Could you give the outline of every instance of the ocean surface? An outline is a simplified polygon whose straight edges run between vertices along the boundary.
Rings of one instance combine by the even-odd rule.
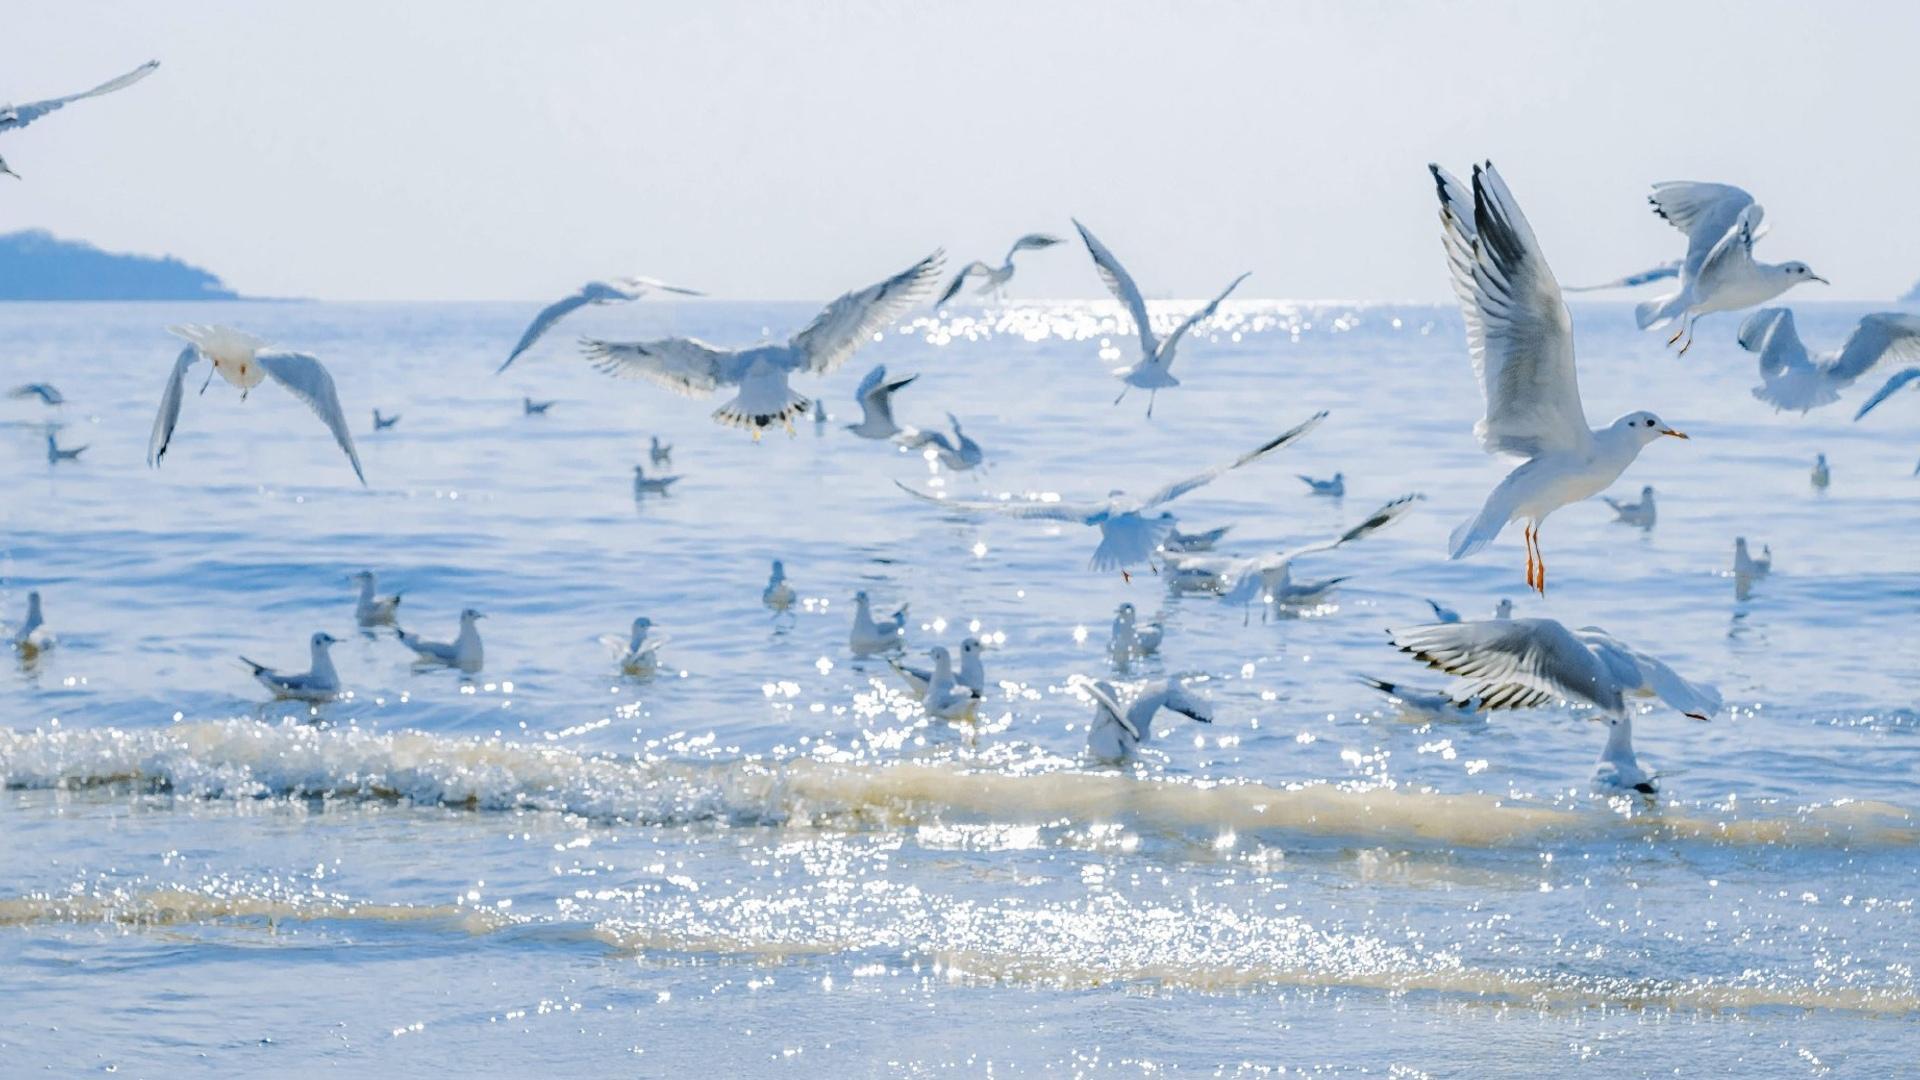
[[[1535,1076],[1582,1067],[1611,1076],[1894,1076],[1920,1061],[1920,544],[1920,401],[1909,395],[1851,423],[1881,371],[1824,412],[1779,416],[1750,396],[1755,366],[1720,315],[1677,360],[1618,303],[1574,309],[1589,418],[1649,407],[1694,438],[1651,446],[1614,492],[1658,489],[1657,527],[1621,527],[1599,501],[1564,508],[1543,529],[1549,596],[1525,593],[1517,530],[1471,561],[1447,562],[1444,537],[1501,475],[1470,435],[1479,402],[1453,307],[1236,302],[1188,342],[1152,417],[1105,372],[1135,345],[1114,304],[1028,302],[904,321],[829,377],[794,380],[836,415],[755,441],[706,419],[713,405],[590,371],[572,339],[692,334],[726,344],[787,335],[816,305],[646,301],[577,315],[500,378],[491,374],[538,305],[0,304],[0,382],[53,381],[70,403],[0,400],[0,622],[17,623],[34,588],[60,643],[31,664],[0,657],[0,1070],[7,1075],[1023,1075]],[[1461,721],[1403,715],[1356,676],[1443,685],[1388,645],[1385,629],[1429,620],[1429,596],[1479,617],[1510,596],[1521,613],[1601,626],[1723,690],[1730,707],[1704,724],[1649,705],[1634,734],[1665,791],[1647,806],[1589,792],[1603,727],[1566,706]],[[1093,531],[1024,520],[965,521],[907,497],[895,481],[959,494],[1144,490],[1229,460],[1322,408],[1332,414],[1306,441],[1176,502],[1184,526],[1234,525],[1220,549],[1245,555],[1332,536],[1399,494],[1427,496],[1400,525],[1296,566],[1297,577],[1350,576],[1320,607],[1275,617],[1087,568]],[[273,385],[192,396],[163,468],[142,459],[180,321],[225,321],[325,359],[355,426],[367,489],[305,408]],[[1091,708],[1071,680],[1107,674],[1107,627],[1123,599],[1166,623],[1166,644],[1132,678],[1192,675],[1216,722],[1161,715],[1149,750],[1126,769],[1082,760]],[[909,601],[911,649],[982,635],[992,690],[973,727],[927,721],[882,662],[849,654],[851,597],[865,588],[883,611]],[[935,476],[925,459],[845,433],[854,384],[875,361],[920,378],[896,399],[902,421],[931,427],[951,410],[988,452],[983,473]],[[358,631],[348,574],[366,568],[403,593],[402,624],[447,641],[464,606],[485,612],[483,672],[417,671],[390,630]],[[331,631],[349,699],[317,708],[268,701],[236,656],[301,670],[312,632]],[[602,643],[642,614],[668,639],[655,677],[623,677]],[[653,434],[673,444],[673,493],[635,502],[630,475]],[[1739,600],[1729,573],[1735,536],[1772,547],[1775,571]],[[1798,307],[1809,343],[1832,348],[1866,306]],[[770,559],[783,558],[803,602],[777,616],[759,601]],[[1310,497],[1294,473],[1347,475],[1345,499]],[[46,422],[83,458],[45,462]],[[1808,483],[1816,451],[1833,463],[1827,492]],[[558,401],[545,417],[523,416],[522,395]],[[373,407],[403,419],[373,434]]]

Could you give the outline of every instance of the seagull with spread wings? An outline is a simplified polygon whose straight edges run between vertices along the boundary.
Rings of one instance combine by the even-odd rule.
[[[1321,597],[1342,579],[1330,579],[1304,586],[1294,584],[1290,570],[1294,561],[1306,555],[1333,550],[1373,534],[1403,517],[1423,495],[1410,493],[1385,504],[1360,523],[1334,537],[1290,550],[1243,558],[1229,556],[1169,554],[1168,563],[1176,570],[1176,587],[1186,591],[1215,593],[1227,601],[1248,605],[1259,599],[1265,608],[1292,603],[1308,603]]]
[[[963,266],[935,302],[936,308],[947,304],[963,287],[970,277],[978,277],[981,283],[973,292],[977,296],[1001,292],[1015,273],[1014,256],[1024,250],[1039,250],[1062,243],[1058,237],[1040,233],[1031,233],[1022,236],[1013,243],[1000,266],[996,267],[982,261],[973,261]]]
[[[1136,325],[1141,357],[1133,363],[1112,371],[1125,385],[1115,401],[1117,406],[1131,388],[1147,389],[1150,395],[1147,416],[1151,417],[1157,389],[1179,386],[1179,380],[1171,374],[1170,367],[1181,340],[1196,326],[1214,315],[1220,305],[1249,274],[1243,272],[1217,296],[1181,323],[1163,341],[1155,336],[1142,294],[1131,276],[1107,247],[1076,219],[1073,223],[1079,232],[1102,280],[1114,298],[1120,302]]]
[[[216,373],[241,390],[242,401],[261,382],[270,378],[308,406],[329,429],[364,486],[366,482],[331,375],[318,359],[308,354],[270,348],[260,338],[226,326],[190,324],[168,327],[168,331],[189,342],[177,358],[165,387],[149,443],[148,464],[157,468],[169,448],[183,404],[186,371],[203,356],[213,367],[201,389],[202,395]]]
[[[668,284],[651,278],[635,276],[592,281],[582,286],[579,290],[541,310],[527,327],[507,359],[500,365],[495,374],[503,372],[561,319],[581,307],[634,301],[654,291],[668,292],[689,296],[704,296],[702,292]]]
[[[1784,308],[1764,308],[1750,315],[1741,325],[1737,341],[1745,349],[1758,355],[1762,385],[1751,390],[1755,398],[1774,406],[1776,410],[1806,411],[1836,402],[1843,391],[1889,356],[1897,362],[1920,360],[1920,315],[1900,312],[1877,312],[1862,317],[1839,350],[1815,357],[1799,337],[1792,312]]]
[[[1489,495],[1479,513],[1452,531],[1449,558],[1464,558],[1488,546],[1513,519],[1526,521],[1527,585],[1545,594],[1545,568],[1538,546],[1539,525],[1557,508],[1594,496],[1612,484],[1648,444],[1662,436],[1687,437],[1650,412],[1632,411],[1600,430],[1588,428],[1578,388],[1571,320],[1560,290],[1531,229],[1508,188],[1490,162],[1474,167],[1471,191],[1437,165],[1428,166],[1437,185],[1444,244],[1454,289],[1462,305],[1470,356],[1487,405],[1474,431],[1486,451],[1525,457]]]
[[[715,422],[752,431],[756,441],[766,427],[779,422],[792,432],[792,418],[808,410],[811,401],[791,389],[787,381],[793,373],[825,374],[835,370],[922,296],[940,274],[943,252],[936,252],[888,279],[836,299],[785,344],[765,344],[742,349],[724,349],[688,337],[624,343],[588,339],[583,342],[586,356],[599,371],[618,377],[644,379],[689,396],[707,396],[725,385],[736,388],[736,395],[711,414]]]
[[[1636,320],[1641,329],[1655,329],[1674,321],[1680,324],[1667,342],[1669,346],[1686,336],[1680,355],[1691,347],[1693,323],[1709,313],[1741,310],[1770,300],[1796,285],[1810,281],[1828,283],[1804,263],[1795,261],[1778,264],[1759,263],[1753,258],[1752,245],[1763,233],[1764,209],[1743,189],[1727,184],[1685,181],[1656,183],[1648,199],[1656,214],[1686,235],[1689,247],[1680,267],[1678,290],[1636,306]]]
[[[993,513],[1011,517],[1075,523],[1100,529],[1101,540],[1092,557],[1089,568],[1098,571],[1118,571],[1130,582],[1130,567],[1148,564],[1174,527],[1175,518],[1168,511],[1150,517],[1147,513],[1203,486],[1227,472],[1260,459],[1301,439],[1328,415],[1323,411],[1227,464],[1169,484],[1140,498],[1115,489],[1103,501],[1071,502],[1054,497],[1032,500],[963,500],[932,496],[895,481],[897,486],[917,498],[964,513]]]
[[[16,105],[0,104],[0,133],[24,127],[38,119],[73,102],[113,92],[132,85],[144,78],[160,65],[156,59],[142,65],[134,70],[86,91],[56,98]],[[0,157],[0,173],[21,178],[8,167],[4,159]]]
[[[1902,370],[1894,375],[1860,407],[1853,419],[1857,422],[1869,412],[1907,385],[1920,379],[1920,367],[1913,367]],[[1920,464],[1916,464],[1914,475],[1920,475]]]

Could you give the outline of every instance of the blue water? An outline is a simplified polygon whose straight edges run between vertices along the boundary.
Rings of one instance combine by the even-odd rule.
[[[1182,349],[1179,390],[1114,406],[1109,361],[1133,346],[1113,305],[1029,303],[905,322],[828,378],[795,380],[837,416],[756,442],[705,419],[712,405],[595,374],[570,351],[575,333],[749,341],[800,325],[811,304],[643,303],[583,313],[499,379],[489,375],[531,312],[526,305],[3,305],[3,382],[54,381],[70,404],[0,401],[0,618],[13,622],[37,588],[60,643],[34,662],[0,666],[0,1057],[9,1072],[253,1075],[264,1070],[809,1075],[1207,1072],[1523,1076],[1584,1064],[1618,1075],[1892,1075],[1919,1059],[1920,558],[1912,541],[1920,417],[1899,399],[1855,425],[1858,397],[1806,417],[1776,415],[1749,395],[1754,366],[1716,318],[1684,360],[1634,330],[1625,304],[1575,309],[1589,419],[1650,407],[1694,437],[1650,447],[1615,494],[1656,486],[1661,519],[1649,533],[1617,525],[1598,501],[1561,510],[1543,530],[1550,595],[1525,594],[1518,534],[1464,563],[1444,560],[1444,538],[1500,475],[1470,436],[1478,398],[1451,307],[1235,303]],[[1602,626],[1722,690],[1730,707],[1704,725],[1652,707],[1635,724],[1642,761],[1667,773],[1657,805],[1627,806],[1589,793],[1601,726],[1565,707],[1456,723],[1402,715],[1354,676],[1441,685],[1388,646],[1384,629],[1427,620],[1430,596],[1478,617],[1509,596],[1522,613]],[[1232,458],[1322,408],[1332,416],[1303,443],[1179,501],[1183,525],[1235,524],[1221,549],[1245,555],[1330,536],[1405,492],[1427,497],[1401,525],[1295,567],[1299,577],[1351,575],[1323,606],[1274,618],[1086,569],[1093,533],[1029,521],[963,522],[907,498],[893,480],[963,494],[1149,488]],[[225,321],[325,359],[353,419],[370,486],[363,490],[317,422],[276,387],[191,397],[164,468],[142,461],[178,321]],[[1165,716],[1140,763],[1114,771],[1081,760],[1090,708],[1068,682],[1107,671],[1107,626],[1122,599],[1167,623],[1163,652],[1131,675],[1189,674],[1215,709],[1210,728]],[[910,601],[912,648],[991,634],[989,700],[973,730],[926,721],[881,663],[848,653],[851,594],[864,587],[884,609]],[[922,377],[898,399],[902,420],[932,426],[950,409],[987,449],[985,474],[935,477],[923,459],[842,432],[858,377],[879,361]],[[390,631],[358,632],[346,575],[366,567],[400,591],[408,629],[448,640],[463,606],[485,611],[482,673],[416,672]],[[311,632],[329,630],[351,698],[315,709],[267,701],[235,656],[300,669]],[[654,678],[622,677],[598,639],[644,613],[669,640]],[[654,433],[674,445],[674,494],[635,502],[629,477]],[[1775,572],[1740,600],[1728,573],[1735,535],[1772,546]],[[1798,308],[1807,340],[1836,344],[1864,307]],[[784,558],[803,604],[777,617],[759,603],[769,559]],[[1312,498],[1292,474],[1348,475],[1344,500]],[[46,464],[42,431],[90,447],[78,463]],[[1829,491],[1807,482],[1816,451],[1833,463]],[[523,416],[521,396],[559,399],[547,417]],[[403,420],[372,434],[373,407]]]

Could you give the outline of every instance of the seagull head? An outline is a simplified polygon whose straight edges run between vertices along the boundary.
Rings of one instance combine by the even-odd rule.
[[[463,624],[470,624],[485,617],[484,614],[475,609],[469,608],[463,610],[461,614],[461,620]]]
[[[372,572],[367,570],[363,570],[354,573],[348,576],[348,580],[358,583],[370,583],[374,581],[374,576]]]
[[[1686,434],[1670,426],[1654,413],[1642,410],[1630,413],[1617,419],[1612,426],[1614,430],[1624,430],[1641,446],[1647,445],[1657,438],[1663,436],[1688,439]]]
[[[775,559],[771,563],[772,576],[776,579],[784,579],[785,575],[783,560]]]
[[[1830,284],[1828,280],[1814,273],[1808,265],[1802,262],[1794,261],[1780,264],[1778,272],[1787,277],[1795,284],[1809,281]]]
[[[325,632],[316,632],[311,636],[310,643],[315,650],[321,650],[338,643],[338,639]]]
[[[961,641],[961,652],[963,656],[972,656],[977,655],[983,651],[983,644],[979,638],[969,636]]]
[[[1130,624],[1134,622],[1136,618],[1136,611],[1133,605],[1129,602],[1123,602],[1117,609],[1116,614],[1119,619]]]
[[[1643,499],[1651,498],[1655,492],[1651,485],[1644,485],[1641,494]]]

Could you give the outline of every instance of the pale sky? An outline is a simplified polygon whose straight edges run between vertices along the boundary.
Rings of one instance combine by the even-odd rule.
[[[154,57],[164,65],[145,83],[0,136],[0,150],[25,182],[0,181],[0,231],[39,226],[113,250],[179,254],[248,294],[372,300],[548,298],[598,275],[645,273],[737,298],[822,298],[870,282],[943,245],[954,260],[1000,256],[1014,236],[1036,228],[1070,236],[1072,214],[1089,223],[1155,297],[1211,294],[1242,269],[1254,272],[1240,296],[1438,300],[1447,295],[1427,161],[1463,170],[1491,156],[1516,192],[1563,283],[1608,277],[1679,254],[1681,238],[1647,211],[1643,196],[1656,179],[1714,179],[1745,185],[1768,209],[1767,260],[1803,259],[1834,282],[1831,298],[1889,298],[1920,279],[1920,140],[1913,133],[1920,6],[1896,3],[1584,3],[867,2],[485,3],[450,0],[157,3],[9,3],[0,40],[0,99],[31,100],[86,88]],[[1077,244],[1027,259],[1016,296],[1094,296],[1100,288]]]

